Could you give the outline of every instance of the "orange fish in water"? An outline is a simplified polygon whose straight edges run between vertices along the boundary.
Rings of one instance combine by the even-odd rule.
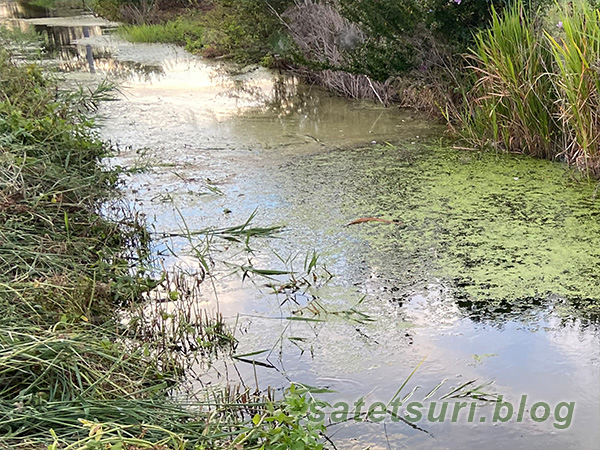
[[[404,225],[404,223],[398,220],[391,220],[379,218],[372,217],[369,217],[365,218],[361,218],[353,221],[347,224],[346,226],[354,225],[363,223],[372,222],[376,222],[394,224]]]

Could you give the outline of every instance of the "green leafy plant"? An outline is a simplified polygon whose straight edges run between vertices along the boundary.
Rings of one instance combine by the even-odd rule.
[[[325,432],[324,424],[308,420],[309,411],[311,399],[306,388],[292,384],[286,392],[282,401],[276,404],[269,402],[264,410],[255,414],[252,420],[252,425],[243,433],[239,435],[233,443],[234,446],[243,446],[249,448],[259,448],[263,450],[323,450],[322,436]]]

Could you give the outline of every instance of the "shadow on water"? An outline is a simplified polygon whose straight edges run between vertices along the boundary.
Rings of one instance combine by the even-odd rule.
[[[600,439],[600,338],[595,313],[599,299],[600,205],[593,200],[595,188],[556,164],[513,156],[462,152],[430,145],[432,139],[440,136],[444,128],[404,111],[340,99],[289,77],[259,68],[240,69],[227,64],[204,61],[170,46],[129,44],[110,33],[112,25],[91,17],[44,18],[42,11],[0,0],[0,17],[48,34],[56,65],[69,81],[93,83],[108,76],[120,82],[123,97],[100,107],[101,134],[122,150],[110,163],[147,168],[125,180],[125,196],[148,217],[157,232],[181,233],[181,214],[191,229],[241,224],[257,209],[256,224],[286,226],[277,239],[262,241],[254,254],[231,245],[222,258],[267,269],[302,268],[304,256],[315,251],[334,279],[295,291],[264,286],[289,281],[284,275],[270,281],[255,276],[243,282],[226,267],[215,275],[215,292],[206,287],[204,306],[219,310],[238,325],[239,354],[258,352],[258,366],[232,360],[216,361],[212,370],[191,381],[199,385],[226,381],[282,387],[293,381],[331,388],[337,393],[323,396],[330,401],[388,400],[415,366],[427,358],[408,390],[421,385],[414,398],[421,399],[444,378],[451,387],[472,380],[496,380],[495,390],[516,404],[523,393],[533,401],[576,402],[576,415],[569,429],[557,430],[551,421],[539,423],[529,419],[521,423],[419,423],[429,434],[401,423],[351,423],[331,429],[340,448],[478,449],[482,448],[574,449],[597,450]],[[179,254],[179,264],[196,265],[185,239],[173,238],[156,246]],[[348,223],[367,216],[403,222],[399,223]],[[287,319],[291,317],[326,319],[326,323]],[[356,308],[374,321],[357,320]],[[481,411],[494,412],[490,404]]]

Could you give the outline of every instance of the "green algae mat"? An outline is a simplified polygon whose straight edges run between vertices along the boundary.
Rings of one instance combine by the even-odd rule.
[[[446,286],[460,305],[473,311],[473,316],[485,316],[486,312],[521,312],[549,301],[563,313],[587,317],[597,315],[600,310],[600,203],[597,181],[589,180],[560,163],[534,159],[517,155],[452,149],[441,145],[427,146],[412,143],[333,151],[301,157],[284,169],[284,174],[293,171],[295,180],[302,179],[312,192],[301,194],[295,206],[306,209],[299,216],[312,217],[327,229],[338,228],[353,220],[370,217],[402,222],[402,224],[375,222],[345,227],[346,233],[368,243],[364,263],[377,266],[399,285]],[[337,245],[344,246],[344,238]]]

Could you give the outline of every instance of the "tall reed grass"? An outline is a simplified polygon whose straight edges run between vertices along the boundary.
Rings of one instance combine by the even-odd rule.
[[[558,7],[558,23],[547,23],[541,11],[528,10],[520,0],[500,13],[494,11],[490,28],[476,35],[475,43],[468,58],[473,87],[465,96],[464,107],[456,117],[462,126],[462,135],[474,145],[485,146],[552,159],[562,159],[588,172],[600,175],[600,164],[598,144],[598,118],[600,79],[597,71],[600,58],[600,13],[584,0],[578,0]]]
[[[558,112],[566,138],[563,152],[568,162],[584,169],[600,174],[600,79],[599,71],[600,55],[600,11],[582,0],[561,7],[560,12],[562,33],[556,38],[546,32],[547,39],[554,56],[555,63],[553,77],[553,84],[558,96]]]
[[[518,2],[505,10],[501,15],[494,10],[490,28],[477,35],[473,49],[468,57],[475,85],[470,95],[473,101],[465,102],[466,108],[461,119],[468,138],[478,143],[548,158],[555,157],[555,139],[560,130],[555,117],[554,105],[556,98],[548,68],[551,64],[551,55],[547,48],[539,44],[543,35],[529,12]]]

